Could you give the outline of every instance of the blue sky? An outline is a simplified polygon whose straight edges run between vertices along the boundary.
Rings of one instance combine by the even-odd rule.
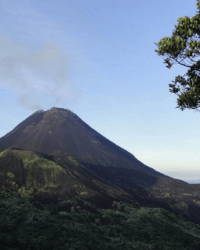
[[[46,110],[54,106],[69,109],[75,113],[89,125],[107,138],[128,151],[145,164],[159,171],[172,177],[185,180],[200,179],[199,129],[200,125],[200,114],[192,110],[182,111],[176,108],[177,96],[169,92],[169,85],[176,76],[184,74],[187,69],[175,64],[170,70],[166,68],[162,58],[157,55],[155,51],[157,42],[165,36],[171,36],[178,18],[186,16],[193,17],[197,12],[196,0],[170,0],[166,1],[156,0],[149,1],[121,0],[96,1],[90,0],[56,0],[42,0],[17,0],[0,0],[0,106],[1,110],[0,123],[0,137],[4,136],[19,123],[38,109]]]

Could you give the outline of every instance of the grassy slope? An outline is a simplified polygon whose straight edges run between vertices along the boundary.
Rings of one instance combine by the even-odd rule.
[[[31,195],[35,195],[38,199],[43,200],[45,199],[47,202],[51,202],[77,196],[88,200],[92,199],[102,203],[102,197],[104,200],[104,204],[111,196],[113,201],[115,196],[123,196],[127,197],[127,195],[124,191],[118,190],[109,185],[108,185],[97,178],[81,165],[74,157],[70,156],[67,157],[68,163],[62,167],[62,161],[60,164],[32,151],[21,150],[14,148],[10,148],[0,153],[0,185],[10,186],[18,191],[18,193],[25,197]]]
[[[59,176],[66,171],[59,165],[54,162],[36,154],[35,152],[29,151],[19,150],[11,148],[0,153],[0,158],[8,158],[8,161],[10,156],[14,156],[18,159],[22,162],[23,167],[26,172],[26,178],[25,185],[21,186],[18,185],[19,180],[15,177],[15,173],[11,170],[19,170],[12,167],[15,162],[10,163],[10,169],[1,167],[0,174],[5,177],[5,179],[9,185],[11,185],[17,189],[19,193],[26,197],[36,192],[49,192],[49,188],[58,188],[61,184]]]
[[[200,249],[200,226],[187,221],[181,217],[179,217],[162,208],[152,208],[138,207],[126,204],[118,203],[114,203],[112,208],[108,209],[95,208],[95,205],[81,200],[67,200],[57,205],[50,205],[42,207],[40,204],[32,204],[31,198],[25,198],[12,191],[2,188],[0,192],[1,197],[0,202],[0,245],[2,250],[24,249],[29,250],[72,249],[79,249],[83,250],[90,249],[105,250],[136,249],[153,250],[158,249],[167,250],[180,250],[192,249],[190,250]]]

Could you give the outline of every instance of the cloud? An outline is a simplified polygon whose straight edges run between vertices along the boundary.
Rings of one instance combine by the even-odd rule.
[[[66,49],[62,47],[54,41],[50,41],[43,44],[21,44],[13,39],[3,36],[5,37],[0,37],[0,87],[8,88],[18,95],[18,103],[24,107],[31,109],[49,108],[56,105],[63,100],[67,98],[73,100],[81,96],[76,90],[70,79],[70,68],[68,55]]]

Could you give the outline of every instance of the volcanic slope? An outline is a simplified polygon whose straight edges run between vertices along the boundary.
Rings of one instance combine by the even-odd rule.
[[[40,111],[36,112],[21,123],[10,132],[0,139],[0,152],[10,147],[17,147],[23,149],[52,155],[58,159],[63,159],[64,156],[72,156],[94,173],[110,182],[116,182],[113,184],[122,184],[128,187],[133,184],[138,184],[141,186],[148,186],[157,182],[158,177],[168,178],[166,176],[143,164],[132,155],[125,150],[110,141],[101,135],[89,126],[70,110],[58,108],[52,108],[46,112]]]
[[[60,108],[53,108],[46,111],[38,111],[33,114],[22,122],[10,132],[0,139],[0,152],[12,147],[19,148],[28,151],[32,151],[38,154],[52,156],[55,163],[65,168],[69,168],[69,159],[75,163],[72,167],[76,173],[80,174],[77,178],[84,180],[87,186],[95,176],[100,180],[102,186],[105,184],[112,188],[121,190],[132,198],[139,200],[142,204],[150,206],[162,206],[173,210],[194,221],[200,222],[200,185],[192,185],[187,183],[164,175],[145,165],[128,152],[107,139],[101,135],[85,123],[75,114],[69,110]]]
[[[113,201],[118,200],[130,200],[131,196],[123,190],[107,184],[97,176],[89,172],[84,166],[79,163],[72,157],[66,157],[64,167],[54,161],[53,156],[41,154],[31,151],[24,150],[12,147],[5,150],[0,153],[0,186],[10,187],[15,190],[24,197],[34,195],[36,201],[39,201],[43,203],[56,203],[68,199],[72,199],[75,197],[83,198],[86,200],[93,202],[102,207],[107,207],[111,206]],[[82,171],[77,170],[76,166],[82,170]]]

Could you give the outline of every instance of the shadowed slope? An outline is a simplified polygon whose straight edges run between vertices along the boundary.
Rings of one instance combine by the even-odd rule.
[[[131,196],[123,190],[117,187],[118,186],[113,187],[97,176],[91,173],[80,164],[74,158],[70,157],[65,161],[65,167],[55,162],[52,156],[36,153],[32,151],[27,151],[12,147],[0,153],[0,184],[15,189],[20,194],[26,198],[30,195],[34,195],[36,199],[44,203],[53,203],[67,199],[77,197],[83,198],[87,200],[95,202],[97,204],[102,205],[106,203],[111,206],[112,201],[120,199],[121,200],[130,200]]]

